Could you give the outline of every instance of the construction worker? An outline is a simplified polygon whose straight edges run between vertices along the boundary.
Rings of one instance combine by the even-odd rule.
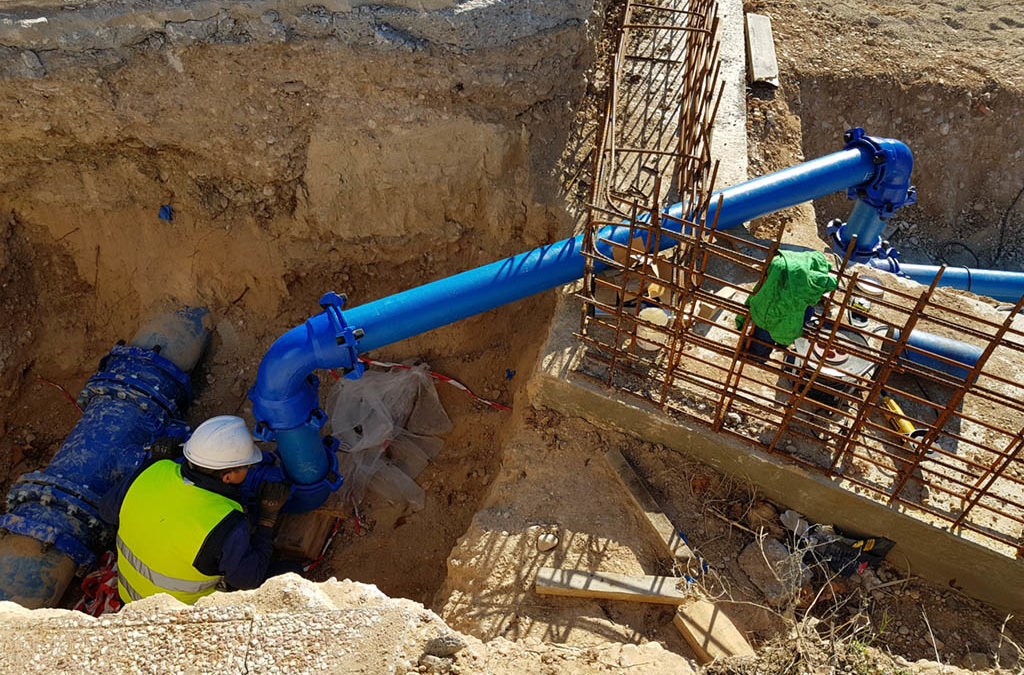
[[[123,603],[164,592],[188,604],[213,592],[220,583],[235,589],[257,588],[266,578],[271,559],[274,524],[290,493],[288,484],[274,480],[252,480],[257,472],[273,478],[282,476],[257,448],[243,419],[233,416],[216,416],[199,425],[184,445],[182,460],[162,459],[157,448],[152,460],[105,496],[100,510],[105,519],[117,529],[118,588]],[[258,497],[258,506],[248,515],[243,505],[249,497]]]

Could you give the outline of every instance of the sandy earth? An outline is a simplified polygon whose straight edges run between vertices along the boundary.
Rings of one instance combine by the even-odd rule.
[[[245,394],[261,355],[277,335],[308,317],[321,293],[333,287],[361,303],[566,234],[587,196],[587,157],[603,88],[593,71],[584,78],[591,27],[567,28],[539,37],[528,47],[483,49],[474,54],[385,52],[304,42],[283,46],[140,46],[70,60],[40,80],[7,74],[0,84],[0,305],[8,318],[0,331],[0,486],[45,464],[78,417],[74,407],[36,377],[54,378],[76,393],[104,351],[151,309],[180,301],[209,304],[217,321],[210,353],[195,374],[199,394],[189,419],[227,412],[249,414]],[[735,621],[763,651],[763,662],[727,665],[721,672],[782,672],[794,662],[794,615],[768,609],[736,560],[759,527],[779,528],[775,520],[750,520],[757,499],[748,488],[658,446],[528,407],[524,391],[553,303],[541,296],[374,353],[382,359],[420,358],[487,397],[515,406],[511,413],[480,407],[462,393],[441,387],[442,400],[456,425],[441,455],[421,477],[427,507],[411,515],[373,501],[364,507],[361,534],[348,519],[316,579],[349,577],[433,608],[439,615],[346,582],[315,587],[280,578],[258,593],[217,596],[196,610],[165,608],[155,600],[99,625],[147,654],[152,625],[170,612],[184,637],[152,652],[161,663],[190,668],[189,636],[223,630],[224,673],[280,659],[360,645],[359,653],[331,657],[333,672],[405,670],[443,623],[471,637],[456,662],[467,672],[688,672],[692,655],[671,624],[671,611],[647,605],[543,598],[531,590],[537,567],[551,563],[630,573],[666,573],[600,455],[605,447],[620,448],[712,566],[706,590],[729,603]],[[1008,177],[1024,175],[1020,133],[1024,20],[1011,4],[904,5],[858,2],[839,5],[799,2],[749,2],[746,8],[773,16],[783,84],[775,93],[753,89],[748,99],[751,175],[758,175],[837,148],[843,127],[854,124],[911,141],[919,160],[921,203],[899,231],[927,245],[976,235],[981,262],[1023,267],[1021,204]],[[1024,628],[961,594],[882,569],[878,591],[863,583],[829,585],[830,601],[810,613],[827,621],[870,617],[869,657],[830,664],[840,672],[939,672],[937,664],[908,665],[921,658],[959,664],[972,652],[1010,668]],[[92,620],[51,613],[28,615],[2,608],[4,663],[42,672],[115,663]],[[814,209],[799,207],[754,225],[763,236],[781,227],[798,243],[814,244]],[[536,536],[556,532],[561,543],[551,554],[537,552]],[[818,223],[849,208],[837,198],[819,207]],[[171,201],[178,214],[172,224],[155,219],[156,207]],[[74,638],[79,659],[59,656],[58,646]],[[952,148],[965,162],[951,162],[932,148]],[[941,219],[926,236],[919,224]]]
[[[775,91],[754,87],[750,96],[751,167],[778,168],[787,164],[793,153],[814,157],[840,148],[843,130],[860,125],[870,133],[904,140],[914,152],[918,204],[901,211],[886,231],[906,261],[1010,269],[1024,269],[1024,250],[1021,245],[1024,222],[1024,77],[1019,66],[1024,60],[1024,19],[1016,2],[868,2],[828,3],[753,0],[745,3],[746,11],[768,14],[772,19],[783,87]],[[844,195],[818,201],[819,223],[849,214],[849,205]]]

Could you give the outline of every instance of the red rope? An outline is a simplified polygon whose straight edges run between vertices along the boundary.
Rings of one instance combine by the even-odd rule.
[[[83,412],[83,410],[76,400],[64,386],[54,381],[41,377],[37,377],[35,381],[49,385],[56,388],[61,391],[68,400],[81,412]]]
[[[333,541],[340,528],[342,521],[342,517],[336,517],[331,530],[325,541],[317,558],[302,568],[304,572],[308,573],[316,569],[322,563],[326,556],[327,551],[330,545]]]
[[[84,595],[72,609],[97,617],[105,613],[118,611],[121,607],[121,602],[118,589],[117,559],[113,552],[107,551],[101,558],[97,569],[86,576],[80,584]]]
[[[502,404],[490,401],[479,396],[474,393],[465,385],[451,377],[432,371],[428,371],[429,376],[442,382],[444,382],[464,392],[469,396],[478,402],[494,408],[507,411],[511,410],[511,408]],[[412,366],[396,363],[376,361],[365,357],[359,357],[360,361],[366,364],[383,368],[412,369]],[[331,373],[335,380],[340,379],[340,375],[332,368]]]

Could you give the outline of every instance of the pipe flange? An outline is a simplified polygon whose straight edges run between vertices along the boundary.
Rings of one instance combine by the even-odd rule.
[[[885,220],[892,216],[895,211],[904,206],[916,203],[916,189],[909,184],[910,176],[913,166],[913,155],[905,144],[894,139],[869,137],[863,128],[856,127],[844,132],[844,149],[857,148],[867,150],[877,168],[871,180],[865,183],[848,189],[848,196],[852,199],[859,199],[878,211],[879,218]]]
[[[347,300],[347,295],[328,292],[321,297],[319,303],[329,321],[331,327],[334,332],[336,344],[347,350],[352,367],[345,372],[346,379],[357,379],[362,376],[365,366],[358,358],[359,353],[358,342],[364,335],[363,330],[347,323],[341,310]]]

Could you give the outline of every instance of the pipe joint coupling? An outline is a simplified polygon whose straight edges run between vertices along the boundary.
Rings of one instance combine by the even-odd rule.
[[[898,140],[868,136],[863,128],[857,127],[844,132],[844,149],[857,148],[868,151],[876,168],[875,175],[866,182],[848,189],[848,196],[852,199],[858,199],[875,209],[879,218],[885,220],[892,216],[895,211],[902,207],[916,202],[916,189],[910,185],[910,177],[913,167],[913,156],[908,146]]]
[[[854,263],[866,264],[879,269],[899,274],[900,270],[899,259],[899,251],[890,245],[888,241],[877,240],[872,247],[863,249],[858,245],[850,254],[850,261]],[[841,257],[845,257],[851,236],[848,230],[848,224],[840,219],[834,219],[826,225],[826,235],[831,244],[833,253]]]
[[[359,379],[364,371],[364,365],[359,359],[359,346],[358,342],[364,335],[363,328],[357,328],[347,323],[341,309],[347,301],[347,295],[333,292],[327,292],[320,298],[320,305],[328,319],[329,325],[334,335],[334,343],[332,347],[341,347],[347,352],[348,360],[351,366],[344,375],[349,379]],[[319,360],[321,356],[319,352],[317,356]],[[315,348],[319,346],[315,342]]]
[[[291,494],[282,511],[288,513],[302,513],[310,511],[320,506],[330,494],[338,490],[342,485],[344,480],[339,468],[337,453],[340,444],[338,440],[331,436],[324,436],[321,440],[322,448],[327,457],[328,467],[324,478],[314,483],[308,484],[301,484],[293,483]]]
[[[100,360],[98,370],[87,382],[77,398],[79,404],[84,410],[93,398],[113,396],[120,399],[133,401],[142,412],[150,412],[156,427],[161,427],[166,418],[178,418],[191,401],[192,397],[190,378],[171,361],[161,356],[157,350],[119,344]]]

